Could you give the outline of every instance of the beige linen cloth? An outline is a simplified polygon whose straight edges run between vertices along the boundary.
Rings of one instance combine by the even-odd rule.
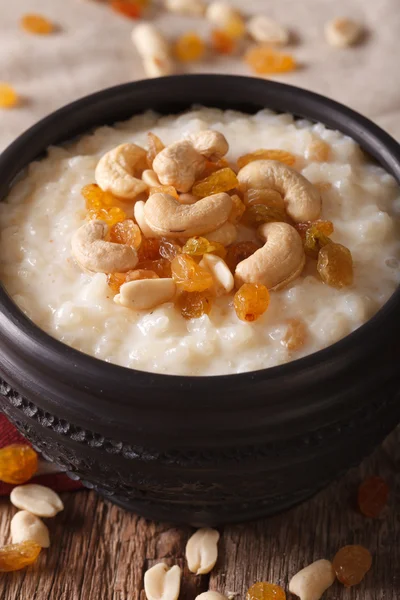
[[[24,130],[46,114],[79,97],[110,86],[144,77],[143,68],[129,37],[134,22],[115,13],[105,4],[90,0],[0,0],[0,80],[14,85],[23,100],[21,107],[8,111],[0,110],[0,150]],[[236,0],[231,4],[240,8],[247,15],[262,13],[272,16],[293,31],[295,41],[289,49],[295,56],[300,66],[299,70],[274,79],[313,90],[344,103],[371,118],[400,140],[400,0],[246,0]],[[336,16],[350,16],[362,22],[366,30],[365,41],[356,47],[343,50],[332,48],[325,42],[323,31],[325,22]],[[207,36],[210,26],[206,21],[169,14],[155,7],[153,21],[171,37],[192,28]],[[239,57],[211,57],[206,61],[191,65],[186,70],[192,72],[219,72],[252,75],[247,67]],[[21,30],[18,23],[21,15],[32,12],[46,15],[60,26],[58,32],[46,37],[30,35]]]

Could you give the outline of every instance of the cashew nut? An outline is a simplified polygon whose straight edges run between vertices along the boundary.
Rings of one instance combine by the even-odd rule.
[[[144,577],[144,587],[146,596],[148,600],[177,600],[180,592],[181,570],[179,566],[175,565],[169,569],[167,565],[163,563],[158,563],[146,571]]]
[[[140,160],[144,160],[146,156],[146,151],[142,148],[134,144],[127,143],[118,146],[105,154],[98,163],[95,172],[95,179],[97,183],[103,191],[109,191],[120,198],[127,199],[133,199],[148,188],[146,183],[134,176],[135,168]]]
[[[185,553],[189,569],[192,573],[196,573],[197,575],[209,573],[215,565],[218,555],[218,550],[217,545],[220,535],[217,530],[209,528],[203,528],[196,531],[188,540]]]
[[[78,264],[85,270],[93,272],[111,273],[116,272],[125,272],[134,268],[138,262],[138,258],[136,250],[132,247],[127,245],[108,242],[104,240],[108,230],[107,224],[100,220],[95,220],[87,223],[80,227],[74,234],[72,238],[71,245],[72,253]]]
[[[17,544],[26,541],[32,541],[44,548],[48,548],[50,545],[49,531],[47,527],[40,518],[25,510],[23,510],[16,513],[12,519],[10,527],[11,533],[12,543]]]
[[[155,235],[152,229],[148,225],[144,214],[144,210],[145,202],[143,201],[136,201],[134,208],[134,216],[136,221],[145,237],[148,238],[154,237]]]
[[[280,193],[283,197],[288,215],[296,222],[301,222],[315,220],[319,217],[321,208],[321,200],[319,191],[303,176],[290,167],[278,161],[268,160],[261,160],[251,162],[241,169],[238,174],[239,188],[243,193],[247,193],[251,189],[261,190],[266,189],[274,190]]]
[[[321,559],[309,565],[293,576],[289,583],[289,591],[297,596],[302,600],[319,600],[323,594],[334,582],[336,578],[331,562],[325,559]]]
[[[271,290],[278,290],[300,275],[305,263],[305,255],[301,238],[296,229],[287,223],[278,222],[266,223],[259,228],[258,233],[266,242],[263,247],[237,265],[235,273],[235,283],[239,287],[244,283],[261,283]]]
[[[189,193],[183,193],[179,195],[179,202],[182,204],[192,205],[198,201],[198,198],[193,195]]]
[[[194,149],[192,143],[188,140],[182,140],[174,143],[168,146],[156,155],[153,162],[153,169],[156,173],[160,182],[164,185],[170,185],[180,192],[188,192],[192,187],[195,181],[205,167],[206,162],[206,158]]]
[[[161,185],[156,173],[151,169],[147,169],[143,171],[142,176],[142,180],[150,187],[158,187]]]
[[[226,155],[229,149],[228,142],[223,134],[214,130],[204,130],[190,135],[189,139],[197,152],[210,159],[219,159]]]
[[[206,253],[203,257],[199,264],[204,268],[210,272],[213,278],[215,291],[218,296],[229,293],[234,287],[234,278],[226,262],[220,257],[214,254]]]
[[[114,298],[114,302],[122,306],[136,310],[149,310],[169,301],[175,296],[176,286],[172,278],[153,278],[151,279],[139,279],[125,283],[121,286],[120,291]]]
[[[235,225],[228,221],[216,230],[206,234],[205,236],[208,240],[212,242],[216,242],[220,243],[225,246],[228,246],[235,242],[237,237],[237,229]]]
[[[144,215],[147,223],[156,236],[177,237],[190,237],[196,235],[201,235],[215,230],[227,221],[232,205],[231,197],[225,193],[219,193],[204,198],[192,205],[183,205],[171,195],[163,193],[157,193],[150,196],[144,206]]]

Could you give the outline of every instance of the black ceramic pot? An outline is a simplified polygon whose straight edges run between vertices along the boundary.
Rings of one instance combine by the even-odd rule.
[[[344,339],[326,349],[286,365],[245,374],[202,378],[158,375],[121,368],[80,353],[49,337],[24,316],[1,288],[0,293],[0,375],[6,382],[1,389],[1,408],[43,455],[66,469],[70,475],[122,505],[148,517],[198,525],[237,521],[275,513],[307,498],[369,453],[400,420],[400,371],[398,365],[400,342],[400,295],[398,291],[369,322]],[[96,126],[124,119],[151,107],[163,113],[178,113],[194,103],[251,112],[266,107],[322,122],[353,137],[400,181],[400,146],[374,124],[341,105],[301,89],[257,79],[214,75],[195,75],[158,79],[128,84],[94,94],[57,111],[24,134],[5,151],[0,160],[0,198],[4,198],[18,173],[51,144],[59,143]]]

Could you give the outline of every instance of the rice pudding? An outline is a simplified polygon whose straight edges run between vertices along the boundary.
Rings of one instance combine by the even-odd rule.
[[[150,112],[111,127],[103,127],[61,147],[51,147],[46,158],[31,164],[0,207],[0,274],[2,283],[18,306],[43,330],[68,345],[102,360],[143,371],[184,375],[216,375],[250,371],[278,365],[327,347],[365,323],[389,298],[400,281],[399,189],[392,177],[366,157],[353,140],[322,125],[265,110],[253,115],[202,108],[176,116],[161,117]],[[96,189],[113,196],[107,188],[107,177],[118,170],[109,161],[126,161],[115,156],[115,149],[125,144],[147,149],[149,143],[158,157],[152,165],[157,177],[152,182],[144,150],[136,153],[138,175],[132,193],[132,181],[124,180],[111,209],[96,203]],[[174,188],[163,165],[158,139],[167,147],[185,141],[183,156],[196,165],[192,178]],[[290,194],[275,184],[281,176],[281,164],[301,186],[307,200],[320,198],[319,213],[304,219],[298,206],[290,207]],[[88,230],[100,240],[120,245],[115,273],[108,253],[102,266],[85,262]],[[347,261],[343,281],[324,281],[324,263],[335,264],[331,255],[336,247]],[[191,257],[183,266],[200,270],[200,287],[188,288],[178,279],[182,273],[182,255]],[[227,140],[226,151],[212,153],[200,134],[212,130]],[[193,207],[202,215],[200,203],[209,198],[213,213],[205,231],[195,223]],[[223,193],[204,185],[221,169],[228,178],[238,176]],[[249,298],[239,293],[243,286],[257,286],[255,313],[239,313]],[[166,245],[156,268],[148,237]],[[264,181],[275,181],[273,185],[256,184],[256,197],[251,182],[262,161]],[[187,297],[197,292],[198,313],[189,311]],[[171,218],[186,219],[182,229],[174,230]],[[270,260],[274,235],[280,256]],[[282,239],[290,248],[290,266],[286,262]],[[281,152],[250,156],[262,148]],[[126,234],[132,235],[132,245],[122,243]],[[117,229],[114,225],[128,221],[130,227]],[[310,234],[310,221],[321,224]],[[149,278],[154,307],[148,300]],[[235,278],[235,290],[224,264]],[[256,272],[269,269],[260,281]],[[179,178],[187,175],[186,170],[177,169]],[[211,246],[201,250],[205,239]],[[114,226],[114,239],[107,237]],[[268,251],[257,255],[268,244]]]

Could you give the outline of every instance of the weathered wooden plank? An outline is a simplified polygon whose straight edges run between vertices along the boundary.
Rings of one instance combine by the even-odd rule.
[[[342,545],[357,543],[369,548],[373,555],[373,567],[361,585],[346,591],[338,582],[324,595],[324,600],[398,600],[400,596],[400,554],[399,550],[400,524],[399,499],[400,495],[399,462],[400,432],[396,431],[377,452],[358,469],[351,470],[343,479],[308,502],[290,511],[272,518],[244,525],[225,527],[218,564],[211,576],[210,587],[223,593],[236,592],[244,599],[247,588],[256,581],[270,581],[286,587],[291,575],[311,562],[320,558],[331,558]],[[377,520],[366,519],[355,510],[355,498],[358,483],[367,475],[379,474],[387,480],[391,488],[390,503],[381,518]]]
[[[27,570],[12,574],[0,574],[0,600],[145,600],[143,589],[143,575],[146,569],[160,560],[170,564],[179,564],[184,570],[180,600],[191,600],[209,587],[225,593],[234,592],[243,600],[248,587],[257,580],[269,580],[285,586],[291,574],[317,558],[332,557],[339,546],[349,543],[361,543],[372,551],[374,558],[373,568],[361,585],[346,591],[337,583],[326,595],[326,600],[396,600],[400,597],[400,550],[398,542],[400,535],[399,497],[400,433],[398,429],[368,461],[310,501],[282,515],[248,524],[225,527],[221,537],[218,563],[210,577],[197,577],[188,572],[184,557],[185,544],[192,529],[150,522],[130,514],[104,501],[91,492],[64,494],[65,510],[54,519],[48,520],[52,541],[51,550],[43,552],[37,564]],[[380,520],[367,520],[354,510],[354,500],[357,484],[367,474],[381,474],[391,485],[390,505]],[[8,541],[10,520],[16,510],[5,497],[0,502],[0,544]]]

